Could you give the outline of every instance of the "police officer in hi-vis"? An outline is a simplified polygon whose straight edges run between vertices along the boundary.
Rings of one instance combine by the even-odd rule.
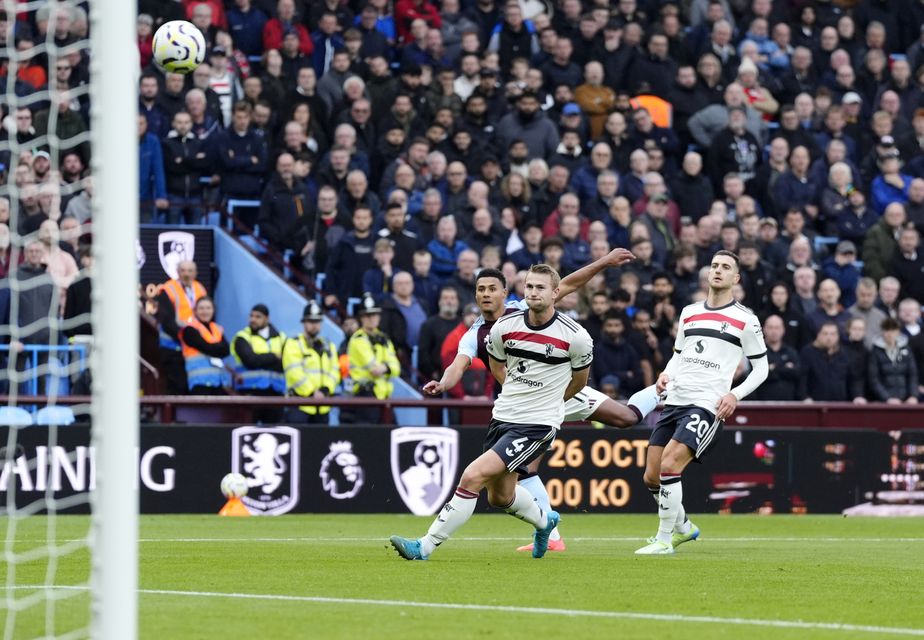
[[[285,334],[277,330],[270,322],[269,308],[263,303],[254,306],[251,310],[248,325],[236,334],[231,344],[231,351],[235,361],[235,389],[243,395],[262,396],[283,396],[286,388],[282,362],[282,353],[286,338]],[[258,422],[273,423],[281,421],[283,414],[282,407],[255,407],[254,412],[254,420]]]
[[[400,375],[401,368],[392,342],[387,335],[378,328],[382,310],[377,307],[371,295],[366,294],[358,311],[360,327],[351,337],[348,346],[350,376],[353,382],[353,394],[358,397],[372,397],[382,400],[390,397],[394,387],[392,380]],[[363,408],[354,412],[354,420],[358,423],[377,423],[380,416],[380,410],[376,408]]]
[[[282,362],[288,395],[298,397],[320,399],[333,396],[340,381],[340,370],[336,346],[331,342],[320,335],[323,312],[321,308],[316,302],[312,301],[305,307],[302,318],[303,331],[299,336],[287,339],[282,354]],[[306,405],[296,408],[291,406],[286,412],[286,420],[293,423],[328,424],[331,407],[320,405]]]

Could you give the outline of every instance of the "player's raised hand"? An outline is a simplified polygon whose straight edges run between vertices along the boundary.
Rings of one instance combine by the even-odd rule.
[[[424,385],[421,389],[428,395],[433,396],[437,396],[442,395],[445,391],[445,387],[441,382],[433,380]]]
[[[630,262],[636,258],[629,250],[622,248],[614,248],[607,256],[609,266],[618,267]]]
[[[716,406],[716,420],[724,420],[730,416],[734,411],[737,405],[737,397],[732,393],[727,393],[721,397]]]

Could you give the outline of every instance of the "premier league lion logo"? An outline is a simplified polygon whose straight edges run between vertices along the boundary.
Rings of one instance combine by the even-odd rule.
[[[351,441],[339,441],[331,444],[329,448],[329,453],[323,458],[319,474],[322,481],[322,487],[331,497],[340,500],[353,498],[358,494],[364,483],[364,472],[359,459],[353,451]]]

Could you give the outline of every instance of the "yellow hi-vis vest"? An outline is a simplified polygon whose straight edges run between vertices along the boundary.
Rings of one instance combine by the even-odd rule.
[[[283,348],[282,359],[285,376],[286,388],[291,396],[310,397],[318,390],[322,390],[327,395],[333,395],[340,381],[339,363],[337,353],[333,344],[319,336],[310,343],[305,335],[301,334],[296,338],[287,339]],[[331,406],[300,406],[300,410],[310,415],[329,413]]]
[[[235,343],[238,337],[244,339],[250,346],[254,353],[259,355],[271,353],[281,357],[286,337],[281,332],[267,340],[258,334],[254,333],[247,327],[236,333],[231,343],[231,353],[235,361],[235,370],[240,381],[235,384],[238,391],[265,390],[269,389],[281,395],[285,393],[285,380],[282,372],[263,369],[247,369],[243,364],[235,349]]]
[[[393,391],[393,384],[391,378],[399,376],[401,371],[400,365],[393,344],[383,332],[376,330],[371,334],[360,328],[351,337],[348,344],[348,351],[350,374],[353,381],[353,390],[355,395],[367,393],[370,388],[377,399],[385,399],[390,397]],[[389,369],[383,376],[373,376],[370,370],[375,364],[383,364]]]

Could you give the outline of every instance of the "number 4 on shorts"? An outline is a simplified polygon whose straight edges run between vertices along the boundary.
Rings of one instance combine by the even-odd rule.
[[[505,453],[510,457],[512,457],[517,453],[523,450],[524,444],[528,439],[527,437],[523,437],[512,441],[512,449],[509,447],[505,449]]]

